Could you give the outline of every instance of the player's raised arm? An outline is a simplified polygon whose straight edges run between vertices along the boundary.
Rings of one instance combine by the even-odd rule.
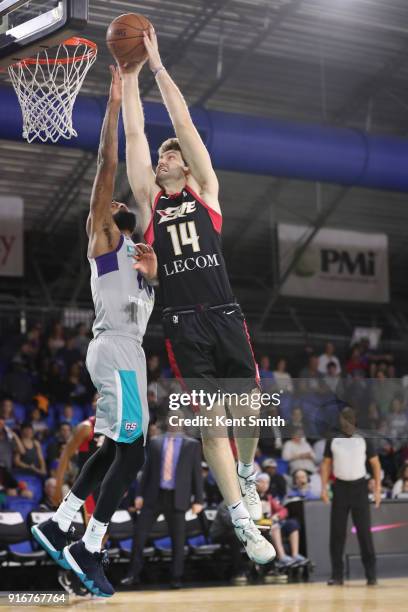
[[[123,106],[123,117],[126,140],[126,158],[128,179],[140,212],[142,229],[144,232],[150,220],[152,202],[160,189],[156,184],[148,142],[145,133],[145,123],[143,109],[139,89],[139,74],[143,64],[138,64],[131,67],[121,68],[122,76]]]
[[[144,32],[144,40],[149,58],[149,65],[155,76],[165,105],[168,111],[185,159],[194,178],[198,183],[201,193],[207,204],[220,212],[218,197],[219,186],[217,177],[212,166],[210,156],[193,122],[185,100],[179,89],[162,64],[158,48],[157,37],[152,27],[149,32]]]
[[[90,211],[86,227],[89,240],[89,253],[92,257],[114,249],[119,238],[120,232],[114,222],[112,215],[112,200],[118,161],[118,121],[121,104],[121,81],[118,69],[111,65],[110,69],[112,77],[109,98],[102,127],[98,155],[96,176],[94,181],[90,204]]]

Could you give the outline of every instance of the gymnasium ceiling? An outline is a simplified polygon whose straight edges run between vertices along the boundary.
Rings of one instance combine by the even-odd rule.
[[[107,66],[111,60],[104,43],[105,29],[115,16],[130,11],[143,13],[151,19],[158,33],[163,58],[190,104],[200,104],[212,109],[300,121],[353,126],[373,132],[408,136],[408,4],[406,0],[244,0],[90,0],[90,22],[85,34],[99,43],[99,57],[83,87],[84,94],[102,95],[107,92]],[[82,302],[89,300],[86,263],[79,246],[85,247],[82,228],[95,169],[95,157],[79,150],[4,141],[0,141],[0,194],[23,195],[25,202],[25,225],[27,232],[27,277],[24,291],[29,299],[41,299],[46,288],[57,302],[72,297]],[[272,205],[279,221],[314,224],[322,211],[338,197],[340,187],[233,173],[220,172],[221,198],[225,216],[224,235],[227,262],[239,294],[247,288],[248,302],[256,318],[268,294],[271,276],[273,247],[269,223]],[[387,232],[390,241],[393,298],[397,301],[407,297],[405,266],[408,249],[406,234],[408,216],[407,195],[354,188],[347,190],[325,222],[326,226]],[[146,99],[159,100],[147,72],[142,85]],[[121,166],[116,193],[123,198],[128,192],[125,169]],[[18,285],[2,280],[0,288],[12,293]],[[261,272],[254,277],[254,262],[263,261]],[[82,269],[85,281],[77,287]]]

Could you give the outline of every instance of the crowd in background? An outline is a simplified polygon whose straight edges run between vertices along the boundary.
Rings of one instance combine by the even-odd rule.
[[[281,394],[281,406],[267,408],[265,415],[282,415],[286,422],[285,428],[263,426],[256,458],[260,474],[260,489],[265,500],[275,499],[280,503],[291,498],[316,499],[320,497],[319,466],[322,460],[326,438],[334,424],[340,407],[349,404],[357,411],[359,427],[374,438],[383,470],[384,497],[408,497],[408,377],[398,370],[392,355],[371,350],[367,341],[363,340],[352,348],[345,359],[338,356],[332,343],[328,342],[325,347],[306,347],[290,367],[285,358],[257,354],[263,392]],[[76,425],[95,411],[95,391],[85,366],[86,352],[91,336],[88,327],[82,323],[73,329],[66,329],[57,321],[49,331],[37,323],[23,336],[1,338],[0,346],[0,507],[6,507],[11,497],[32,498],[28,476],[37,476],[43,483],[41,505],[52,509],[58,497],[55,492],[55,475],[60,455]],[[153,436],[165,430],[168,412],[168,399],[175,383],[165,357],[148,353],[148,399],[151,421],[148,435]],[[222,501],[212,475],[203,460],[203,473],[207,505],[215,505]],[[72,485],[77,469],[72,461],[65,475],[65,487]]]

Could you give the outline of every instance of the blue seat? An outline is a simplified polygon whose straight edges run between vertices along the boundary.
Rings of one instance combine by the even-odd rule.
[[[37,502],[33,502],[33,500],[12,496],[7,496],[6,501],[6,508],[10,511],[19,512],[23,517],[25,521],[30,513],[37,506]]]
[[[288,474],[289,470],[289,462],[279,458],[276,459],[277,465],[277,469],[278,473],[284,475],[284,474]]]
[[[200,535],[188,538],[187,541],[188,545],[197,547],[199,546],[206,545],[207,543],[206,539],[203,533]]]
[[[169,537],[163,537],[165,538],[160,538],[153,541],[155,548],[162,550],[164,549],[168,550],[171,549],[171,538]]]
[[[27,412],[26,407],[22,404],[17,403],[13,402],[13,408],[16,421],[20,423],[22,423],[26,420],[26,416]]]
[[[32,503],[38,504],[43,496],[43,483],[42,479],[38,476],[26,473],[22,471],[13,471],[13,474],[16,480],[20,480],[26,482],[29,489],[33,494]]]
[[[126,551],[130,553],[132,548],[132,542],[133,540],[131,538],[129,539],[119,541],[119,546],[121,550]]]
[[[55,412],[56,410],[54,405],[50,404],[48,408],[48,413],[46,418],[46,422],[48,427],[51,431],[56,428],[56,423],[57,421]]]
[[[30,541],[24,541],[19,543],[11,544],[9,546],[9,550],[15,553],[21,553],[25,554],[34,552]]]

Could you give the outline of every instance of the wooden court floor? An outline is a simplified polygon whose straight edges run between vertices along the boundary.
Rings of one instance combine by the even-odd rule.
[[[179,591],[160,590],[156,591],[119,592],[109,599],[82,600],[78,598],[65,606],[43,608],[49,611],[62,612],[68,608],[72,610],[106,610],[106,612],[189,612],[336,612],[408,612],[408,578],[382,580],[378,586],[367,588],[363,581],[352,581],[341,587],[328,587],[323,583],[280,585],[266,585],[235,587],[186,588]],[[39,609],[29,606],[33,611]]]

